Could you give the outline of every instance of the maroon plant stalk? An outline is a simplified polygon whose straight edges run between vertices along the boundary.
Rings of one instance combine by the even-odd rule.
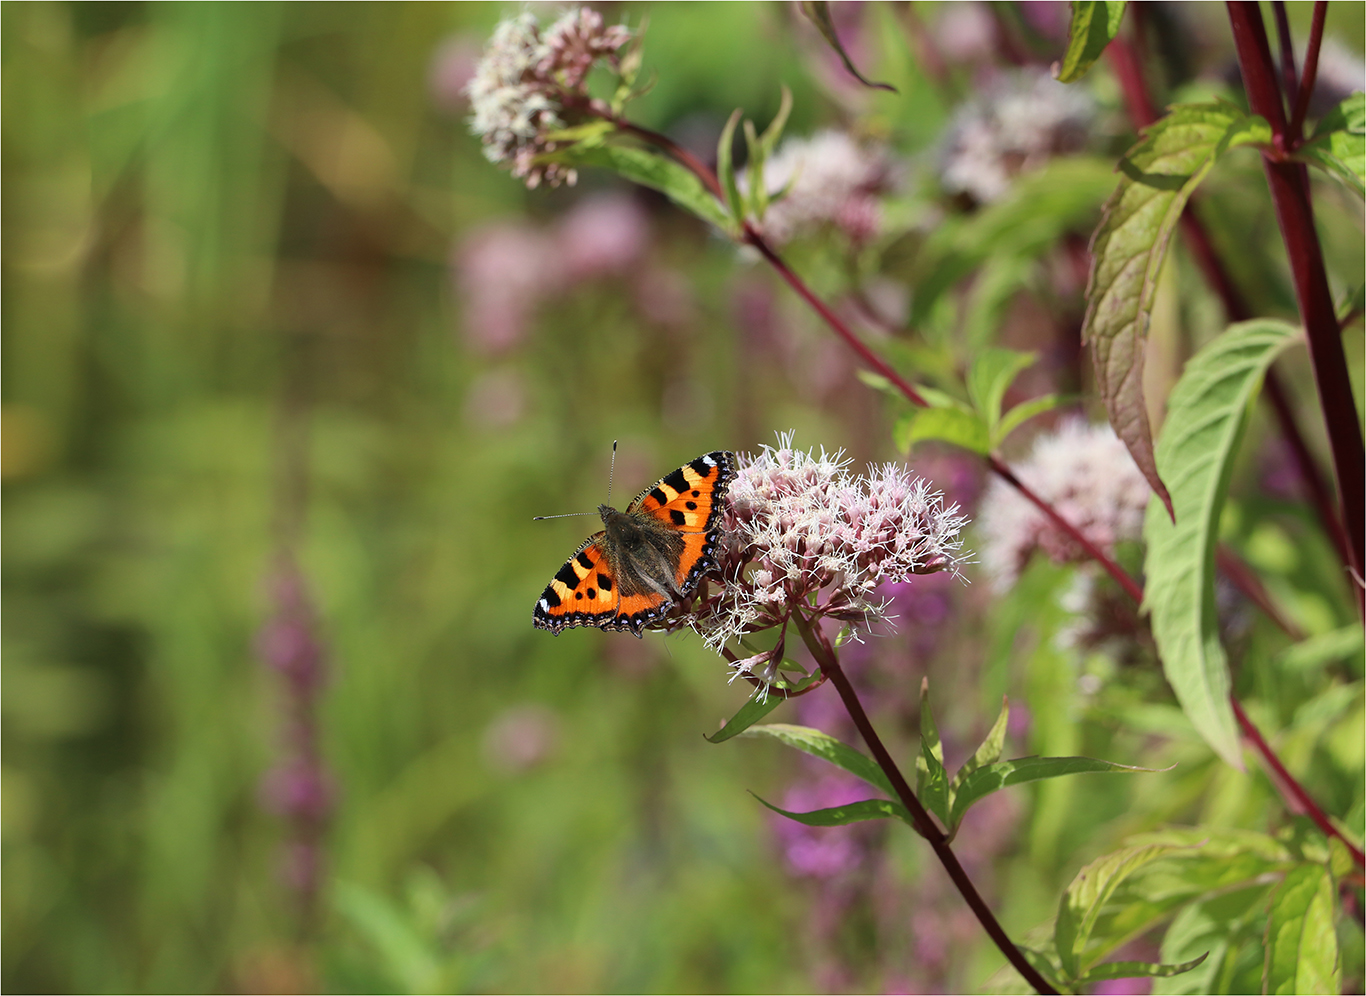
[[[1322,525],[1337,548],[1344,566],[1350,564],[1349,541],[1336,506],[1336,502],[1300,429],[1286,392],[1273,367],[1266,373],[1264,396],[1271,407]],[[1222,301],[1228,320],[1236,322],[1252,319],[1253,314],[1216,253],[1192,200],[1181,217],[1183,236],[1209,284]],[[1153,123],[1157,115],[1133,47],[1122,34],[1113,40],[1105,52],[1121,87],[1130,117],[1136,128],[1141,129]],[[1354,583],[1360,615],[1366,616],[1366,593]],[[1317,46],[1313,46],[1306,62],[1306,74],[1317,62]]]
[[[1231,698],[1233,710],[1245,737],[1251,742],[1282,784],[1284,790],[1292,795],[1306,813],[1326,836],[1339,838],[1351,852],[1358,867],[1366,866],[1366,854],[1337,830],[1299,784],[1288,772],[1265,741],[1257,728],[1249,719],[1236,699]]]
[[[912,402],[925,406],[922,398],[887,364],[864,346],[854,333],[829,309],[781,259],[754,228],[746,222],[745,238],[821,316],[834,331],[857,351],[873,369],[889,379]],[[1023,494],[1104,568],[1137,603],[1142,604],[1143,588],[1122,567],[1087,539],[1078,528],[1061,516],[1050,504],[1027,488],[1000,459],[993,456],[987,459],[991,469]],[[682,164],[697,173],[710,190],[719,191],[720,185],[714,173],[689,154]],[[664,136],[633,125],[631,132],[674,155],[679,147]],[[1260,735],[1250,739],[1267,761],[1281,771],[1285,770]],[[1308,809],[1317,814],[1320,825],[1332,826],[1317,806],[1309,799]],[[1295,798],[1309,798],[1288,773],[1284,776],[1299,789]],[[1343,836],[1334,829],[1333,836]]]
[[[794,622],[822,672],[835,686],[847,710],[879,766],[883,770],[901,802],[912,815],[917,829],[928,842],[958,890],[995,944],[1026,981],[1040,993],[1054,994],[1058,991],[1033,967],[1011,940],[977,890],[948,843],[947,837],[917,798],[875,730],[862,706],[852,685],[840,666],[837,655],[818,628],[811,625],[798,608],[793,615]]]
[[[1321,48],[1327,5],[1327,0],[1316,0],[1303,72],[1295,98],[1293,111],[1289,126],[1290,133],[1297,141],[1303,136],[1303,125],[1316,82],[1317,67]]]
[[[1366,458],[1345,356],[1308,195],[1307,180],[1298,164],[1284,157],[1294,151],[1260,10],[1256,3],[1237,0],[1227,5],[1240,67],[1251,110],[1266,119],[1272,128],[1273,148],[1263,151],[1263,163],[1292,272],[1296,295],[1324,415],[1349,540],[1349,563],[1360,585],[1366,563]]]

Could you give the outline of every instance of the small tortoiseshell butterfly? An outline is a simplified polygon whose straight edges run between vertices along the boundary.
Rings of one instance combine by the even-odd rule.
[[[720,539],[724,495],[735,472],[734,455],[718,450],[699,457],[672,472],[636,497],[622,513],[604,503],[598,510],[606,529],[588,538],[555,575],[538,600],[533,613],[534,625],[557,634],[563,628],[590,625],[606,630],[629,630],[639,638],[646,625],[664,616],[674,604],[691,594],[704,574],[714,566],[714,555]]]

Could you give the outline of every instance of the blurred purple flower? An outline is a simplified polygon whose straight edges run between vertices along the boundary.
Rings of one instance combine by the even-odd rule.
[[[672,268],[651,266],[644,269],[635,283],[635,302],[642,315],[653,324],[670,328],[683,328],[695,320],[696,304],[690,280],[684,272]]]
[[[281,763],[266,774],[261,783],[261,799],[263,807],[279,816],[313,822],[321,822],[331,809],[335,794],[331,780],[314,757],[295,757]]]
[[[283,847],[279,858],[278,873],[282,881],[290,888],[303,895],[315,895],[321,886],[322,878],[322,852],[317,844],[309,841],[291,841]]]
[[[495,717],[485,729],[482,740],[482,751],[486,762],[494,769],[510,772],[524,771],[544,761],[554,753],[559,741],[559,723],[557,715],[549,708],[536,704],[513,706]]]
[[[940,54],[953,62],[970,64],[988,61],[994,56],[996,43],[996,24],[987,5],[973,0],[941,5],[940,14],[934,26],[934,34]]]
[[[874,832],[867,823],[825,828],[810,827],[774,813],[772,825],[789,869],[796,875],[824,879],[847,875],[861,868],[869,857],[870,834]],[[794,786],[785,793],[780,808],[794,812],[805,812],[838,806],[877,797],[877,792],[856,777],[840,774],[828,774],[815,781]]]
[[[546,296],[558,290],[564,282],[563,261],[555,240],[542,231],[529,225],[503,222],[491,224],[469,234],[456,251],[454,258],[457,294],[461,303],[466,340],[478,351],[495,355],[504,353],[518,345],[524,337],[537,304]]]
[[[429,91],[435,104],[448,112],[461,112],[469,106],[469,98],[466,89],[476,73],[481,53],[481,43],[479,38],[470,34],[460,34],[448,38],[438,46],[432,58],[428,78]]]
[[[574,282],[625,273],[639,261],[648,247],[650,235],[648,217],[635,198],[627,193],[603,193],[586,197],[573,207],[561,221],[555,237],[567,280]]]

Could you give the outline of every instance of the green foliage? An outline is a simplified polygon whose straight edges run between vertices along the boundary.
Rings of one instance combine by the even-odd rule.
[[[1297,156],[1340,180],[1360,197],[1366,197],[1366,94],[1356,91],[1320,120],[1309,141],[1297,151]]]
[[[651,150],[595,142],[587,140],[550,154],[547,159],[577,167],[595,166],[613,171],[631,181],[661,192],[685,210],[725,231],[734,230],[734,220],[694,174],[673,160]]]
[[[1147,545],[1145,607],[1151,612],[1153,630],[1169,683],[1195,727],[1225,761],[1236,768],[1243,766],[1239,736],[1228,699],[1231,686],[1226,655],[1218,635],[1214,589],[1214,554],[1220,515],[1228,489],[1234,456],[1246,422],[1248,405],[1272,361],[1295,340],[1295,329],[1281,322],[1262,320],[1235,325],[1190,360],[1169,400],[1169,415],[1157,452],[1157,470],[1172,484],[1171,501],[1174,523],[1163,505],[1154,500],[1148,508],[1144,530]]]
[[[1082,339],[1092,347],[1097,386],[1112,424],[1156,492],[1170,511],[1172,500],[1154,462],[1151,433],[1143,394],[1142,377],[1148,322],[1169,242],[1190,196],[1222,153],[1237,146],[1270,141],[1267,122],[1225,103],[1179,105],[1146,130],[1143,140],[1120,161],[1121,181],[1106,204],[1104,218],[1092,241],[1093,265]]]
[[[860,73],[841,43],[832,20],[828,3],[823,0],[801,0],[801,11],[810,19],[828,45],[834,50],[849,73],[865,86],[874,89],[896,92],[896,88],[887,83],[872,82]]]
[[[1329,869],[1319,864],[1303,863],[1288,872],[1271,899],[1267,930],[1266,966],[1262,992],[1272,994],[1339,992],[1341,988],[1336,926],[1336,892]]]
[[[1101,56],[1110,42],[1118,35],[1126,5],[1122,0],[1074,0],[1071,5],[1071,17],[1067,50],[1055,74],[1055,78],[1064,83],[1073,83],[1080,79]]]

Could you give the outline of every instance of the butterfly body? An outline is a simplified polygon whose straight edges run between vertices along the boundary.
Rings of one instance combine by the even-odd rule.
[[[661,618],[677,603],[691,594],[704,574],[714,566],[714,554],[720,539],[724,494],[734,474],[734,456],[719,450],[691,461],[642,492],[621,512],[605,504],[598,507],[605,529],[587,539],[556,574],[539,598],[533,613],[534,626],[557,633],[564,628],[587,625],[609,630],[628,630],[640,636],[646,624]]]

